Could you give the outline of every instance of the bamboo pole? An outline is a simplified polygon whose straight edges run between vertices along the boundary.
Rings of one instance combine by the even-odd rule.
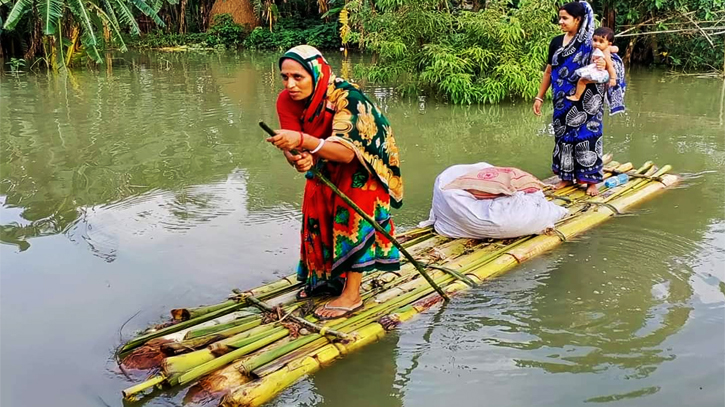
[[[260,325],[262,321],[259,318],[221,331],[211,333],[201,336],[197,336],[178,342],[167,343],[161,345],[161,351],[168,355],[176,355],[193,351],[216,342],[223,340],[255,328]]]
[[[184,339],[188,340],[206,336],[212,334],[218,334],[222,332],[227,333],[232,332],[236,329],[240,329],[250,324],[255,324],[259,325],[261,322],[261,315],[250,315],[252,316],[245,317],[229,322],[209,327],[198,328],[192,329],[185,334]],[[243,329],[235,333],[242,332],[247,329]],[[249,330],[257,325],[252,325]]]
[[[284,370],[280,370],[261,380],[248,383],[252,386],[242,390],[241,388],[223,399],[220,406],[260,406],[269,400],[280,391],[295,382],[301,377],[319,370],[322,365],[329,363],[345,353],[350,352],[376,341],[386,333],[379,323],[374,323],[359,331],[355,340],[347,344],[330,344],[317,350],[312,354],[288,364]]]
[[[165,358],[161,365],[162,370],[167,377],[183,373],[213,360],[218,356],[214,353],[216,349],[230,349],[241,348],[267,336],[285,331],[285,328],[274,324],[267,324],[252,329],[252,330],[245,332],[215,343],[213,348],[212,346],[200,350]]]
[[[258,298],[265,298],[272,296],[289,289],[301,285],[296,280],[296,274],[292,274],[281,279],[255,288],[247,291],[247,293]],[[191,308],[187,308],[171,309],[171,315],[174,320],[183,320],[191,319],[233,304],[239,302],[235,300],[229,300],[218,304]]]
[[[226,365],[240,357],[262,348],[270,344],[287,336],[288,330],[285,329],[274,334],[268,335],[261,339],[219,357],[209,362],[194,368],[183,374],[178,379],[178,384],[183,385],[191,382]]]
[[[149,389],[151,389],[155,386],[161,384],[166,378],[162,376],[156,376],[148,381],[140,383],[134,386],[128,388],[122,391],[123,397],[128,400],[133,400],[140,394]]]
[[[118,353],[121,357],[128,352],[152,339],[158,338],[170,334],[195,326],[199,324],[227,314],[245,307],[248,305],[241,303],[235,303],[230,306],[202,315],[196,318],[181,322],[137,337],[131,340],[121,347]]]
[[[416,269],[437,292],[447,301],[449,300],[445,293],[440,287],[436,286],[434,282],[423,268],[402,245],[371,217],[357,205],[314,167],[312,167],[311,172],[352,208],[378,232],[384,236],[414,265]],[[272,137],[276,135],[274,131],[261,120],[258,125]],[[300,154],[295,150],[291,150],[291,154]]]

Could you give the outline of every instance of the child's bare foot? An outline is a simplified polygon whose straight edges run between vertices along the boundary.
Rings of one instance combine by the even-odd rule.
[[[561,180],[552,188],[555,190],[559,190],[565,188],[565,187],[573,185],[573,182],[571,181]]]
[[[599,193],[599,191],[596,184],[589,184],[589,185],[586,190],[586,194],[593,197],[593,196],[597,196]]]
[[[566,97],[567,100],[576,102],[580,100],[580,98],[575,95],[571,95]]]

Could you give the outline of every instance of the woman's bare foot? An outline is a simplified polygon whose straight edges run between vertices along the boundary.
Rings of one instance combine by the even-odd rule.
[[[580,98],[575,95],[571,95],[566,97],[566,99],[570,101],[576,102],[580,100]]]
[[[599,193],[599,191],[596,184],[589,184],[589,185],[586,190],[586,194],[593,197],[593,196],[597,196]]]
[[[341,317],[361,307],[362,303],[362,299],[359,294],[355,297],[345,297],[344,294],[340,296],[322,306],[318,307],[315,312],[315,316],[321,319],[332,319]]]
[[[571,181],[561,180],[555,185],[553,187],[554,190],[559,190],[569,186],[573,185],[573,182]]]
[[[362,277],[362,273],[356,272],[348,272],[344,288],[340,296],[336,298],[324,305],[317,308],[314,313],[317,318],[324,319],[331,319],[343,316],[362,305],[362,300],[360,294],[360,288]]]

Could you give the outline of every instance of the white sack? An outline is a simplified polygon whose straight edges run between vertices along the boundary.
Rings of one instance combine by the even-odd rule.
[[[475,164],[452,166],[443,171],[435,180],[432,207],[429,220],[420,224],[420,227],[433,225],[437,234],[455,238],[510,238],[541,233],[552,226],[567,214],[567,210],[546,200],[543,192],[530,193],[518,192],[511,196],[506,196],[493,199],[476,199],[472,194],[460,189],[441,189],[456,178],[470,172],[493,167],[489,164],[483,162]]]

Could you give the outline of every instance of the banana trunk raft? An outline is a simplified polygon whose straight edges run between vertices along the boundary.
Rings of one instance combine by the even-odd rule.
[[[346,354],[377,340],[401,323],[441,302],[442,298],[417,272],[413,264],[404,261],[399,272],[375,272],[364,275],[362,289],[364,307],[353,315],[319,323],[312,315],[312,310],[324,299],[297,301],[296,294],[302,287],[293,275],[247,291],[234,290],[229,299],[216,305],[171,310],[171,321],[150,328],[120,347],[117,354],[119,365],[126,372],[140,373],[147,379],[123,391],[125,400],[138,400],[178,386],[187,388],[184,403],[209,403],[217,400],[222,407],[259,406],[271,400],[285,388]],[[624,172],[630,176],[627,183],[608,189],[601,186],[602,193],[592,199],[576,186],[546,192],[550,200],[568,209],[568,215],[546,234],[502,240],[451,239],[438,235],[430,228],[413,229],[396,237],[420,264],[424,265],[432,279],[449,295],[453,295],[485,280],[497,276],[626,210],[678,182],[678,176],[669,174],[670,166],[657,167],[650,161],[635,169],[631,163],[621,164],[610,159],[605,160],[605,178]]]

